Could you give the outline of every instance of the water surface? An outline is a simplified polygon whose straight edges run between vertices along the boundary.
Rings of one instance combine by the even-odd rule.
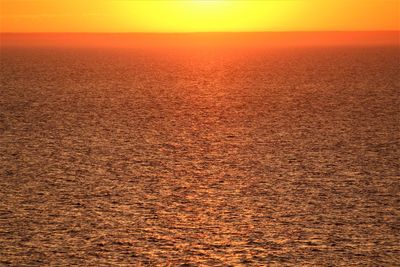
[[[182,51],[167,50],[43,48],[2,48],[0,56],[0,264],[15,266],[63,265],[97,266],[120,265],[252,266],[268,265],[323,266],[393,266],[399,263],[399,222],[400,88],[399,49],[392,47],[295,48],[233,51],[207,48]]]

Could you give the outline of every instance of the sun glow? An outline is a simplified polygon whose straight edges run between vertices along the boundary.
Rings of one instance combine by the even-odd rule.
[[[400,0],[354,0],[350,1],[340,0],[210,0],[97,0],[82,1],[78,0],[34,0],[30,1],[12,0],[0,0],[0,32],[7,32],[237,32],[280,31],[366,31],[400,30],[399,11]]]
[[[146,31],[177,32],[232,31],[247,31],[251,29],[254,31],[262,31],[265,26],[278,29],[280,24],[284,24],[294,16],[294,9],[290,6],[289,2],[271,1],[164,1],[152,1],[148,2],[135,2],[134,5],[130,2],[125,2],[113,11],[119,14],[122,24],[129,28],[133,22],[138,25]]]

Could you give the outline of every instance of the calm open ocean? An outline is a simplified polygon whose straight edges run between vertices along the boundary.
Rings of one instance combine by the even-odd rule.
[[[200,48],[179,51],[118,48],[7,48],[0,50],[0,266],[72,266],[144,265],[155,266],[260,266],[264,265],[327,266],[394,266],[400,262],[400,121],[400,47],[336,47],[239,50]]]

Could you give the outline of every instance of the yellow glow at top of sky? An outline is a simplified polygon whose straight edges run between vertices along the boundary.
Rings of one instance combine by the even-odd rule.
[[[157,1],[111,0],[88,1],[68,0],[0,0],[0,32],[194,32],[235,31],[330,31],[363,30],[400,30],[400,24],[399,16],[400,10],[400,0],[266,0],[262,1],[242,0],[209,1],[203,0],[178,0],[174,1],[162,0]]]

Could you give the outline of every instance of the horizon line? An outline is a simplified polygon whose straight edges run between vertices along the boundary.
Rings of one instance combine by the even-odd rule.
[[[355,45],[359,44],[368,45],[400,45],[400,31],[295,31],[249,32],[244,32],[24,32],[6,32],[0,33],[0,47],[9,46],[119,46],[142,47],[174,47],[195,46],[252,47],[296,45],[298,46],[321,45],[335,46],[340,45]]]
[[[378,32],[395,33],[400,33],[400,29],[396,30],[311,30],[291,31],[287,30],[281,31],[195,31],[169,32],[151,32],[137,31],[127,32],[123,31],[119,32],[68,32],[70,31],[62,32],[0,32],[0,34],[239,34],[272,33],[374,33]]]

